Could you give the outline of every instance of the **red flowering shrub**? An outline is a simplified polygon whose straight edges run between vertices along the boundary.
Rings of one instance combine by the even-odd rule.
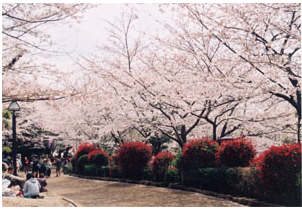
[[[99,149],[96,149],[88,153],[88,159],[91,164],[94,164],[100,166],[104,166],[108,165],[108,158],[109,158],[108,154],[104,151]]]
[[[168,169],[169,165],[170,165],[174,158],[174,155],[168,152],[159,152],[154,158],[152,162],[152,170],[155,175],[159,177],[164,175]]]
[[[255,159],[253,163],[256,167],[255,179],[257,180],[265,195],[288,195],[288,198],[293,198],[301,196],[301,185],[297,185],[298,176],[301,172],[301,143],[293,144],[287,144],[280,146],[273,146],[268,150],[262,153],[259,157]]]
[[[109,164],[112,166],[119,164],[117,163],[117,159],[118,155],[116,154],[114,154],[110,156],[109,159]]]
[[[130,142],[126,143],[123,143],[120,147],[118,151],[117,158],[118,165],[119,165],[125,177],[130,178],[141,178],[141,177],[143,170],[147,165],[152,156],[152,147],[149,145],[145,143],[139,142]]]
[[[118,161],[118,155],[116,154],[114,154],[110,156],[109,159],[110,170],[109,171],[109,176],[114,178],[119,177],[120,170],[121,170],[119,165],[118,164],[117,159]]]
[[[82,144],[81,144],[76,151],[75,155],[74,156],[75,162],[77,162],[80,156],[85,155],[83,154],[87,154],[88,156],[89,152],[90,152],[96,148],[91,144],[87,142]]]
[[[218,143],[208,138],[204,138],[202,139],[195,139],[190,141],[190,142],[185,144],[182,151],[182,155],[183,165],[185,169],[192,170],[196,170],[202,167],[210,167],[215,165],[215,155],[217,151],[219,146]]]
[[[238,166],[243,167],[248,166],[253,159],[256,153],[256,152],[251,142],[246,140],[243,138],[240,138],[232,140],[223,142],[216,155],[218,164],[224,165],[230,167],[236,167]]]

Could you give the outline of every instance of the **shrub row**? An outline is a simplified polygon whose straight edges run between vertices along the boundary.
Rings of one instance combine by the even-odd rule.
[[[249,166],[254,157],[256,152],[253,146],[250,141],[240,138],[228,141],[222,143],[222,146],[219,146],[218,143],[213,141],[208,138],[204,138],[202,139],[198,139],[192,140],[184,146],[182,153],[183,162],[185,170],[197,170],[201,168],[208,167],[217,167],[221,166],[234,167],[242,167]]]
[[[263,153],[258,157],[254,159],[253,164],[251,167],[254,173],[253,177],[253,181],[256,186],[254,190],[255,194],[260,197],[264,196],[268,197],[272,202],[278,201],[285,204],[294,205],[301,204],[301,145],[302,144],[298,143],[293,145],[289,144],[286,144],[282,146],[273,146],[268,150]]]
[[[92,144],[88,143],[82,143],[78,148],[75,154],[73,160],[72,158],[71,163],[73,167],[73,171],[74,171],[81,174],[93,175],[97,175],[101,173],[104,173],[102,169],[103,169],[107,166],[109,161],[109,157],[107,153],[104,151],[93,146]]]
[[[103,151],[95,148],[91,145],[87,144],[80,146],[76,153],[75,158],[72,162],[76,164],[77,172],[83,174],[87,175],[108,176],[118,178],[142,179],[156,181],[180,182],[181,181],[188,186],[192,186],[204,189],[236,195],[244,195],[250,197],[255,197],[276,203],[288,205],[301,205],[301,144],[289,145],[285,145],[277,147],[272,147],[254,159],[255,151],[250,141],[240,138],[225,142],[221,146],[207,138],[192,140],[184,146],[181,154],[175,156],[168,152],[161,152],[152,158],[152,147],[146,143],[136,142],[125,143],[120,146],[118,153],[110,157]],[[250,165],[250,169],[246,166]]]

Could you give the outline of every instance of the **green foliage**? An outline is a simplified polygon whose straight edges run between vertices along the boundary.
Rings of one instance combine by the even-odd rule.
[[[2,147],[2,154],[6,156],[10,154],[12,151],[10,147],[6,146]]]
[[[202,189],[209,190],[221,193],[225,193],[234,194],[238,193],[236,186],[239,182],[241,177],[236,169],[237,168],[232,168],[222,167],[218,168],[208,167],[204,167],[206,168],[201,168],[196,171],[194,170],[187,172],[186,171],[185,184],[189,186],[198,187]]]
[[[160,137],[157,133],[155,136],[149,138],[148,142],[152,145],[152,152],[154,156],[163,151],[167,149],[169,147],[165,144],[167,144],[171,142],[171,139],[168,137],[164,135],[160,135]]]
[[[283,144],[295,144],[296,142],[296,140],[294,139],[290,139],[289,137],[285,137],[282,141]]]
[[[7,119],[2,119],[2,124],[6,125],[5,126],[5,129],[11,129],[11,122],[6,120]]]
[[[108,158],[102,154],[96,154],[94,160],[97,164],[97,165],[102,166],[107,166],[108,164]]]
[[[72,167],[72,172],[75,172],[76,170],[76,162],[74,157],[73,157],[70,162],[70,163]]]
[[[168,169],[166,175],[166,179],[168,182],[177,183],[175,182],[180,182],[180,175],[178,170],[176,169]]]
[[[95,164],[91,164],[89,165],[85,164],[84,167],[83,173],[82,174],[89,176],[96,176],[97,174],[97,166]]]
[[[178,156],[177,154],[171,163],[171,166],[175,167],[180,171],[182,171],[184,167],[184,164],[182,159],[182,155],[180,154],[178,154]]]
[[[8,110],[3,110],[2,113],[2,117],[6,119],[11,119],[12,117],[12,115],[10,111]]]
[[[301,179],[302,171],[298,174],[297,173],[297,177],[296,180],[297,178],[296,183],[295,186],[296,184],[296,189],[297,187],[300,191],[302,189],[301,186]]]
[[[110,170],[109,166],[99,166],[95,164],[88,164],[90,165],[85,164],[84,166],[84,170],[83,170],[82,174],[89,176],[93,176],[108,177],[109,175],[109,170]]]
[[[68,163],[67,168],[67,172],[69,173],[73,173],[74,171],[74,166],[70,163]]]
[[[91,164],[95,164],[99,166],[107,166],[108,164],[109,159],[108,161],[108,159],[109,157],[107,153],[102,150],[96,149],[88,153],[88,159]]]
[[[154,175],[151,168],[149,166],[145,168],[144,168],[143,172],[142,177],[143,180],[152,181],[154,181],[155,180]]]
[[[88,156],[87,154],[83,154],[85,155],[81,155],[78,160],[77,164],[76,168],[77,166],[77,172],[80,172],[78,173],[83,174],[85,165],[89,165]]]
[[[109,177],[114,178],[120,178],[124,175],[123,174],[120,168],[118,167],[120,166],[114,165],[110,165],[109,168],[110,168],[109,173]]]

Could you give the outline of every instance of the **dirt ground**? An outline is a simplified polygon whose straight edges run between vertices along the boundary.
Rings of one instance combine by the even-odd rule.
[[[76,201],[76,203],[84,207],[209,207],[207,206],[216,207],[237,207],[244,206],[237,203],[218,198],[203,195],[198,193],[176,190],[165,188],[126,183],[105,181],[91,180],[68,176],[62,176],[58,178],[51,178],[49,182],[49,189],[56,192],[56,194],[70,199]]]
[[[213,197],[191,192],[176,190],[165,188],[126,183],[105,181],[91,180],[83,179],[66,175],[62,175],[58,177],[53,176],[47,180],[49,192],[44,193],[40,193],[46,198],[42,199],[30,199],[14,197],[2,197],[2,207],[72,207],[76,206],[81,207],[242,207],[243,205],[223,199]]]
[[[56,195],[56,191],[47,191],[49,192],[44,192],[40,194],[40,195],[44,197],[43,199],[32,199],[16,197],[2,197],[2,207],[74,207],[74,204],[67,199],[63,197]],[[47,179],[48,184],[52,181],[56,181],[55,177],[53,175],[51,178]],[[25,174],[22,172],[18,173],[21,177],[25,178]]]
[[[33,199],[14,197],[2,197],[2,207],[74,207],[70,203],[64,200],[60,197],[52,197],[48,196],[43,199]]]

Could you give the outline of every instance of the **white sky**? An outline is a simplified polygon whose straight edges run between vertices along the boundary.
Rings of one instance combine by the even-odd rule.
[[[81,55],[84,56],[88,56],[99,52],[96,48],[96,46],[106,42],[108,34],[105,28],[109,26],[104,20],[112,22],[115,18],[119,18],[123,7],[125,2],[134,3],[138,1],[112,1],[101,1],[106,3],[104,4],[100,4],[96,1],[92,1],[92,3],[98,3],[100,6],[85,12],[80,24],[71,22],[72,27],[69,27],[65,24],[61,24],[57,27],[52,27],[46,28],[48,33],[51,35],[55,43],[54,48],[56,50],[69,52],[69,55],[74,59]],[[140,5],[139,14],[138,12],[139,20],[135,22],[137,23],[138,29],[146,32],[146,34],[152,34],[156,33],[157,24],[152,19],[148,13],[156,17],[159,16],[155,5],[150,3],[158,3],[161,1],[156,1],[139,1],[146,4]],[[52,57],[47,56],[45,61],[51,64],[56,64],[59,69],[65,70],[74,68],[73,62],[65,53],[61,53]],[[242,1],[189,1],[192,2],[212,2],[210,3],[219,2],[221,3],[226,2],[242,3]],[[165,1],[169,3],[186,2],[184,1]],[[33,1],[20,1],[23,3],[35,2]],[[62,1],[65,3],[71,3],[68,1]],[[252,1],[255,2],[263,2],[261,1]],[[273,1],[276,2],[283,2],[281,1]],[[50,0],[45,2],[51,2]],[[72,1],[73,3],[78,1]],[[250,0],[245,2],[251,2]]]
[[[104,44],[108,38],[108,32],[105,28],[110,26],[104,21],[106,20],[114,23],[114,18],[120,18],[123,4],[100,4],[98,7],[91,9],[84,13],[84,17],[80,21],[82,22],[78,23],[69,20],[71,27],[69,27],[65,24],[61,24],[57,27],[49,27],[47,33],[50,33],[55,43],[54,49],[58,49],[60,51],[67,51],[71,57],[75,59],[80,55],[87,56],[98,53],[96,46],[99,45]],[[149,14],[156,16],[157,10],[156,6],[152,4],[139,5],[138,16],[139,19],[135,21],[138,30],[146,32],[146,34],[155,33],[158,27],[153,19]],[[72,68],[73,66],[72,60],[65,54],[61,53],[51,59],[47,56],[47,60],[51,62],[55,62],[59,68]]]

